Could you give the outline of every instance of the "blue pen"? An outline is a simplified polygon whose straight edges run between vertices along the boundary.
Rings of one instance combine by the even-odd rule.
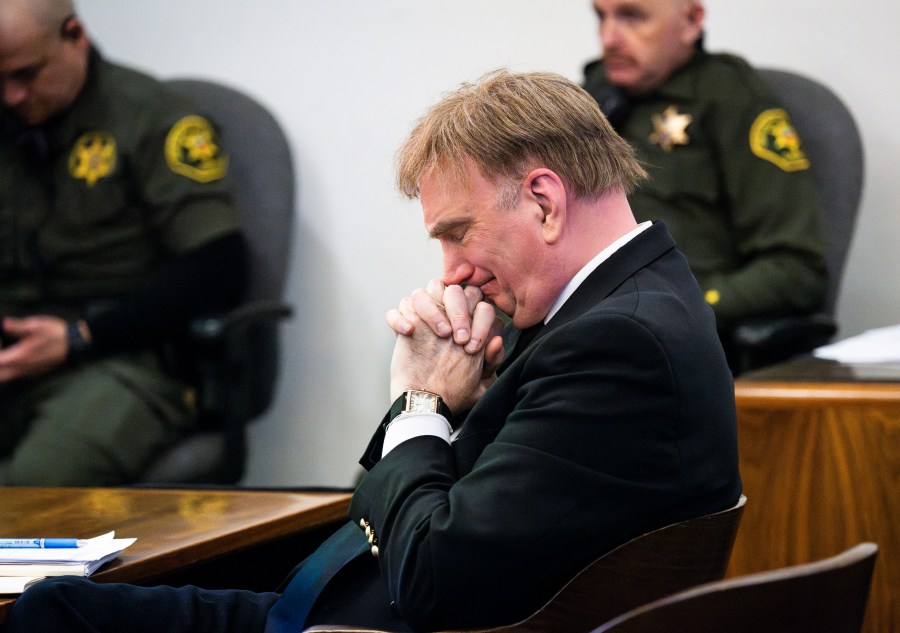
[[[73,538],[35,538],[27,539],[5,538],[0,538],[0,549],[21,548],[75,548],[84,544],[84,541]]]

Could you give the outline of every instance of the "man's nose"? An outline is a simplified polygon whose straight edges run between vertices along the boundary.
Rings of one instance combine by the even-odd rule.
[[[614,19],[607,18],[600,22],[599,30],[601,42],[604,49],[604,51],[616,48],[620,42],[620,30],[618,25]]]
[[[443,275],[442,281],[447,285],[461,284],[470,278],[474,271],[474,266],[463,260],[450,254],[445,250],[444,252]]]
[[[25,86],[15,81],[4,80],[0,82],[2,86],[2,102],[5,107],[12,108],[21,104],[27,98],[27,90]]]

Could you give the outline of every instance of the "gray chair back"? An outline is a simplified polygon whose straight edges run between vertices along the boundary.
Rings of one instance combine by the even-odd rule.
[[[243,474],[245,451],[244,425],[267,409],[273,399],[279,371],[279,339],[276,321],[291,311],[281,302],[290,258],[294,217],[295,183],[292,153],[281,126],[267,108],[240,90],[207,79],[179,78],[166,82],[193,102],[198,112],[215,121],[229,156],[229,170],[241,226],[248,243],[250,264],[248,289],[244,303],[232,312],[195,321],[190,328],[197,361],[188,370],[198,384],[198,406],[202,422],[209,426],[162,454],[146,473],[141,483],[235,483]]]
[[[290,261],[295,200],[295,180],[292,153],[282,127],[267,108],[242,91],[211,80],[188,78],[178,78],[167,81],[169,85],[185,95],[197,106],[199,112],[207,115],[217,124],[229,156],[229,170],[234,183],[234,194],[241,225],[249,245],[250,271],[246,302],[281,302],[289,261]],[[262,413],[272,400],[277,380],[278,356],[277,348],[257,354],[254,370],[259,374],[253,385],[252,417]],[[270,340],[258,340],[255,345],[277,347],[277,329],[269,328]]]
[[[736,373],[784,361],[794,356],[807,353],[831,340],[839,327],[834,317],[848,251],[854,231],[863,184],[863,151],[861,138],[853,117],[848,108],[830,89],[817,81],[790,71],[763,68],[759,71],[788,111],[801,139],[803,148],[810,160],[816,189],[824,214],[823,222],[827,244],[826,258],[829,280],[822,308],[814,314],[752,317],[735,324],[729,343],[730,364]]]
[[[847,254],[854,231],[863,184],[864,160],[861,137],[853,116],[841,99],[832,91],[820,82],[796,73],[778,69],[764,68],[759,71],[788,111],[802,141],[804,150],[810,159],[814,178],[825,216],[824,221],[828,242],[827,263],[830,280],[823,311],[829,314],[834,314]]]
[[[242,227],[249,241],[251,262],[247,300],[280,300],[290,259],[292,230],[294,218],[295,177],[291,151],[281,126],[268,109],[247,94],[217,82],[200,79],[177,78],[166,83],[188,97],[197,107],[199,112],[208,116],[217,123],[229,156],[230,173],[235,183],[235,197]]]

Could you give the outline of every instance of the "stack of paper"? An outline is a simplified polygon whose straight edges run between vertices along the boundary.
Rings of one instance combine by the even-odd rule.
[[[872,329],[858,335],[815,349],[813,353],[816,357],[850,364],[857,363],[895,363],[900,362],[900,324]]]
[[[20,593],[34,582],[48,576],[67,575],[89,576],[105,563],[114,559],[126,548],[135,542],[136,538],[126,538],[116,539],[114,531],[103,535],[86,540],[77,547],[65,548],[0,548],[0,593]]]
[[[10,576],[8,577],[0,577],[0,595],[5,594],[20,594],[26,589],[37,582],[45,579],[45,576]]]

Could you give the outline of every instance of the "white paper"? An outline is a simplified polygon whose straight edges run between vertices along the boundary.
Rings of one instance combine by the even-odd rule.
[[[900,362],[900,325],[894,325],[870,330],[858,335],[815,349],[812,354],[819,358],[827,359],[850,364]]]
[[[4,577],[0,576],[0,594],[8,595],[21,594],[27,588],[34,583],[46,578],[42,576],[20,576]]]

